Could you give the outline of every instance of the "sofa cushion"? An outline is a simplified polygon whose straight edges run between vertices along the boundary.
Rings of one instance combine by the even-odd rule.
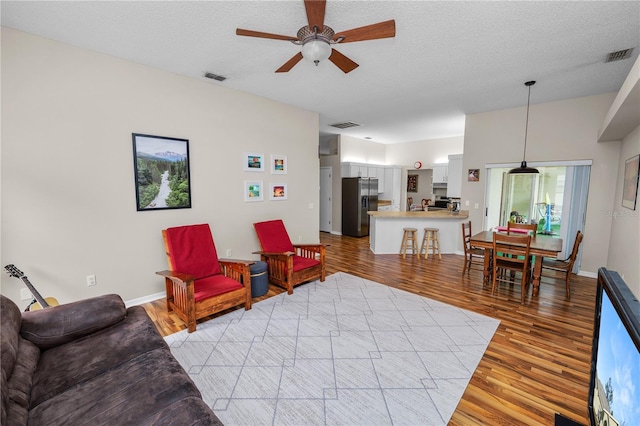
[[[293,260],[293,267],[294,273],[311,267],[317,266],[321,264],[319,260],[304,257],[296,255],[294,255]]]
[[[19,338],[19,347],[17,359],[11,376],[7,382],[6,393],[8,397],[7,416],[11,421],[1,424],[19,424],[23,425],[27,423],[29,407],[30,407],[30,394],[32,387],[32,380],[40,355],[40,350],[32,343],[22,338]]]
[[[32,408],[29,414],[29,424],[44,425],[135,425],[146,424],[143,420],[187,397],[201,397],[193,382],[167,348],[161,347],[149,352],[144,352],[127,362],[102,371],[99,375],[63,390]],[[175,415],[175,424],[182,424],[180,414]],[[94,351],[101,348],[94,346]]]
[[[41,349],[46,349],[60,345],[90,334],[123,320],[126,315],[126,308],[120,296],[111,294],[56,306],[49,309],[25,312],[22,317],[21,333],[23,337],[33,342]]]
[[[194,298],[196,303],[214,296],[242,288],[244,286],[239,282],[223,275],[217,275],[200,279],[199,279],[194,282]]]
[[[4,392],[8,387],[8,382],[14,367],[18,352],[19,338],[19,332],[21,324],[21,314],[19,308],[9,299],[4,296],[0,295],[0,322],[1,328],[0,359],[2,392],[0,396],[2,401],[0,420],[0,424],[7,424],[7,410],[10,403],[8,392]]]
[[[174,426],[178,424],[181,426],[223,426],[221,422],[202,399],[198,397],[188,397],[174,403],[165,407],[161,410],[142,420],[138,424],[142,426]]]
[[[272,220],[269,221],[254,223],[254,227],[263,251],[272,253],[295,252],[295,249],[290,239],[282,220]]]
[[[176,227],[166,229],[166,240],[171,258],[172,265],[170,265],[172,270],[193,275],[196,279],[208,276],[221,274],[221,268],[218,261],[218,257],[210,228],[208,224],[193,225]]]
[[[128,362],[142,354],[160,348],[169,348],[159,334],[143,308],[139,306],[135,306],[128,309],[126,318],[117,324],[66,344],[49,349],[42,352],[39,364],[34,376],[31,400],[32,408],[76,385],[91,380],[109,370]]]
[[[32,386],[32,380],[40,354],[39,349],[32,343],[19,336],[22,315],[18,307],[9,299],[0,294],[0,310],[1,338],[0,357],[2,368],[1,378],[2,382],[2,404],[0,424],[5,425],[11,425],[16,424],[23,425],[27,423],[29,404],[29,397]]]

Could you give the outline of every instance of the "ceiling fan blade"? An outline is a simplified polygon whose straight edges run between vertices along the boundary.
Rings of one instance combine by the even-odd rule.
[[[295,55],[288,61],[278,69],[275,71],[276,73],[287,72],[291,70],[299,61],[303,59],[302,53],[300,52],[299,52]]]
[[[324,21],[326,4],[326,0],[304,0],[308,23],[309,27],[312,31],[316,27],[318,28],[318,32],[321,32],[324,26]]]
[[[282,40],[289,41],[294,40],[298,41],[298,38],[293,36],[287,36],[256,31],[237,28],[236,31],[236,35],[262,38]]]
[[[334,39],[335,41],[342,37],[345,38],[339,42],[344,43],[378,39],[395,37],[395,19],[386,21],[361,27],[345,31],[335,34]]]
[[[333,63],[339,68],[346,74],[352,71],[359,66],[359,65],[341,53],[334,49],[332,49],[332,52],[329,58],[329,60]]]

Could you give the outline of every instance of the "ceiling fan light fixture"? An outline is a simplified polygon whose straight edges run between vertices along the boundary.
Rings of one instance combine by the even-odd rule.
[[[330,57],[332,49],[328,42],[321,39],[315,39],[305,43],[302,47],[302,54],[304,58],[312,62],[317,66],[320,61],[324,61]]]
[[[530,98],[531,86],[537,82],[535,81],[530,81],[523,83],[529,88],[527,104],[526,122],[525,127],[524,148],[523,159],[521,163],[520,167],[514,168],[507,173],[512,174],[538,174],[539,172],[536,168],[528,167],[526,160],[526,148],[528,128],[529,111],[530,103]]]

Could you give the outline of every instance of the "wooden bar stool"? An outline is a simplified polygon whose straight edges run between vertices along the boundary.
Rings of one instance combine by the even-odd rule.
[[[403,228],[403,235],[400,252],[403,258],[406,258],[406,253],[408,248],[411,249],[413,254],[419,255],[417,248],[417,228]]]
[[[431,249],[434,256],[437,254],[439,259],[441,259],[440,247],[439,240],[439,228],[424,228],[424,235],[421,246],[419,255],[425,252],[424,258],[427,259],[429,254],[429,249]]]

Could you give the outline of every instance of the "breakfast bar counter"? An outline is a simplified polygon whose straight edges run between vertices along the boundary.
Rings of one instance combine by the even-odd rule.
[[[444,210],[438,211],[373,211],[368,213],[370,217],[370,247],[374,254],[399,254],[404,228],[417,228],[418,248],[423,238],[425,227],[433,227],[439,229],[440,250],[442,254],[451,253],[457,253],[463,251],[457,247],[462,247],[461,232],[461,222],[467,220],[469,215],[467,210],[461,210],[456,215]]]

